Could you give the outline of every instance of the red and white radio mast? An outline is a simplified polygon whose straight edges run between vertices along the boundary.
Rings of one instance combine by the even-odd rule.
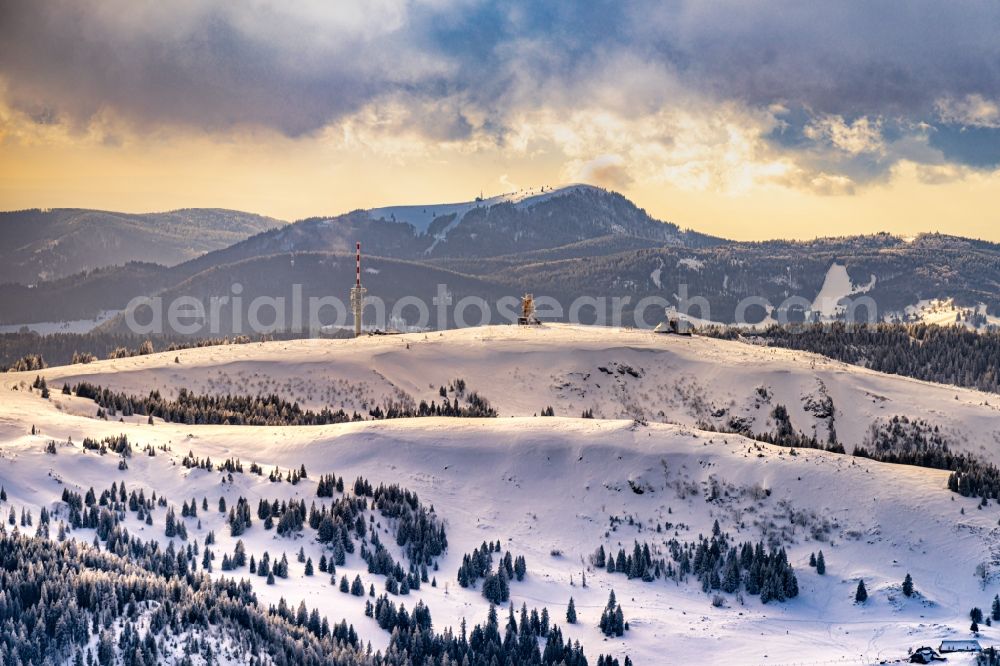
[[[356,284],[351,290],[350,296],[352,309],[354,314],[355,337],[361,336],[362,330],[362,315],[366,290],[361,283],[361,243],[357,241],[356,248]]]

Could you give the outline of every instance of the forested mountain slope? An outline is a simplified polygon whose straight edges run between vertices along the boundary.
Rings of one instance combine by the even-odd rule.
[[[33,210],[0,213],[0,283],[13,282],[27,284],[56,279],[92,269],[124,264],[132,261],[174,265],[208,252],[226,247],[262,231],[284,225],[282,221],[258,215],[222,209],[185,209],[161,213],[132,214],[82,209]]]

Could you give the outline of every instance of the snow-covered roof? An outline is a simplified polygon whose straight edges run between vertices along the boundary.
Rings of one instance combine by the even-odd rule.
[[[943,640],[940,645],[939,650],[942,651],[977,651],[981,650],[981,646],[977,640],[967,639],[962,640]]]

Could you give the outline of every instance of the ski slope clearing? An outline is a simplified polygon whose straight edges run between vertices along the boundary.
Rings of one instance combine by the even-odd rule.
[[[74,413],[94,416],[94,403],[58,395],[62,384],[84,381],[141,396],[156,388],[169,397],[183,387],[200,394],[277,394],[310,409],[339,408],[362,414],[389,401],[413,405],[442,399],[438,391],[459,377],[497,408],[501,417],[533,416],[550,405],[557,416],[578,417],[588,409],[598,418],[624,418],[763,433],[776,429],[771,416],[775,406],[785,405],[794,428],[826,443],[832,430],[848,451],[865,442],[871,426],[896,416],[920,418],[943,433],[951,448],[1000,462],[1000,396],[875,372],[810,353],[697,337],[664,336],[647,331],[564,325],[529,327],[500,326],[344,340],[304,340],[202,348],[47,369],[40,373],[53,389],[53,400]],[[11,376],[6,382],[33,381],[35,373]]]
[[[869,283],[865,285],[856,285],[852,282],[845,266],[834,262],[829,268],[820,291],[814,300],[812,307],[813,311],[818,313],[823,320],[833,320],[844,313],[846,308],[840,301],[851,296],[868,292],[875,286],[876,278],[873,274]]]

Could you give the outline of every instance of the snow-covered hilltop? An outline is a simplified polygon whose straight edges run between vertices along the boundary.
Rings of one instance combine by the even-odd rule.
[[[343,576],[383,595],[388,578],[370,570],[358,551],[344,555],[335,575],[304,570],[335,555],[310,525],[280,536],[254,511],[263,499],[323,506],[356,495],[355,477],[411,489],[446,525],[448,546],[418,590],[389,598],[412,609],[419,599],[430,609],[435,631],[484,622],[488,607],[479,582],[463,589],[456,578],[465,556],[487,541],[525,559],[528,573],[508,584],[513,607],[545,608],[568,640],[579,640],[592,664],[601,653],[643,664],[680,663],[800,663],[903,658],[908,647],[935,646],[944,638],[967,638],[970,607],[990,608],[1000,542],[996,505],[949,492],[946,471],[890,464],[819,450],[781,447],[693,427],[746,418],[756,433],[769,431],[775,406],[785,404],[796,429],[827,432],[831,400],[836,434],[849,450],[873,420],[900,414],[927,419],[960,448],[990,454],[1000,419],[987,394],[878,374],[806,354],[728,342],[612,329],[544,325],[540,328],[503,327],[341,341],[302,341],[201,348],[2,376],[0,410],[0,482],[6,495],[0,510],[35,515],[20,531],[32,534],[44,507],[52,537],[69,517],[64,491],[81,495],[118,483],[166,501],[149,511],[149,522],[126,508],[120,523],[135,538],[167,544],[164,513],[174,510],[187,540],[215,553],[212,577],[247,578],[263,604],[305,604],[335,623],[344,618],[374,650],[386,650],[390,636],[364,610],[371,597],[340,592],[335,581]],[[95,419],[94,401],[60,392],[61,385],[83,381],[141,396],[155,389],[173,397],[183,387],[197,394],[278,394],[303,405],[371,409],[389,399],[404,403],[479,393],[499,410],[499,418],[412,418],[300,427],[194,425],[130,416]],[[798,596],[771,601],[738,582],[735,592],[703,591],[697,568],[680,576],[674,556],[714,531],[728,543],[783,548],[794,573]],[[647,581],[596,564],[595,551],[632,554],[636,544],[649,548],[657,567]],[[220,569],[240,540],[256,562],[288,556],[290,573],[268,582],[244,568]],[[630,627],[623,637],[603,637],[597,624],[612,589]],[[393,536],[396,522],[372,508],[371,528],[400,562],[406,559]],[[232,509],[243,497],[254,515],[242,534],[233,534],[219,500]],[[125,434],[132,455],[101,454],[92,442]],[[215,471],[216,465],[239,459],[241,470],[255,462],[263,473]],[[344,479],[344,489],[317,493],[328,474]],[[28,389],[38,373],[48,382],[49,398]],[[81,526],[67,535],[89,544],[96,531]],[[855,603],[858,581],[863,580],[870,599]],[[908,572],[917,591],[908,598],[901,587]],[[566,608],[572,596],[578,623],[566,623]],[[287,475],[304,467],[309,475],[293,484]],[[825,574],[809,563],[822,550]],[[982,642],[992,643],[995,629],[982,626]],[[551,405],[557,417],[532,417]],[[181,516],[189,500],[197,515]],[[576,418],[590,409],[596,418]]]
[[[1000,398],[993,394],[879,373],[804,352],[698,337],[665,336],[642,330],[550,324],[539,328],[497,326],[395,336],[378,336],[346,341],[302,340],[202,348],[54,368],[42,372],[52,387],[84,381],[139,396],[154,388],[170,396],[185,387],[197,394],[279,394],[312,410],[328,406],[362,413],[393,400],[411,404],[440,402],[439,389],[458,377],[489,400],[502,417],[536,415],[549,406],[557,416],[578,417],[588,409],[598,418],[624,418],[763,433],[775,430],[771,412],[779,405],[786,407],[793,428],[826,443],[832,426],[837,440],[849,450],[864,443],[872,425],[899,416],[918,417],[945,433],[951,446],[999,461]],[[74,398],[65,409],[93,411],[91,403],[79,409]]]
[[[599,188],[583,184],[572,184],[558,187],[525,188],[489,197],[478,197],[472,201],[453,203],[390,206],[368,209],[368,214],[374,219],[382,219],[412,225],[419,233],[428,233],[430,226],[436,219],[454,216],[456,224],[469,211],[478,208],[487,208],[502,203],[510,203],[519,208],[526,208],[555,197],[588,190],[599,192]]]

